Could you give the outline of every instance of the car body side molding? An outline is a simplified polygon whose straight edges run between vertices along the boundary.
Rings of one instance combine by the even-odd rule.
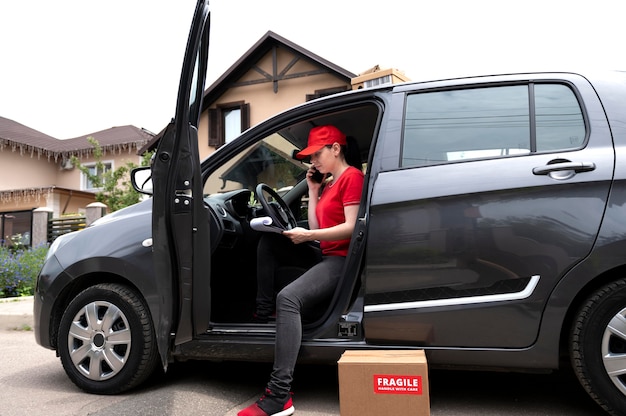
[[[501,302],[526,299],[531,296],[537,286],[540,279],[540,275],[533,275],[523,290],[517,292],[493,295],[486,295],[466,297],[433,300],[387,304],[365,305],[364,312],[376,312],[411,309],[417,309],[452,306],[486,303]]]

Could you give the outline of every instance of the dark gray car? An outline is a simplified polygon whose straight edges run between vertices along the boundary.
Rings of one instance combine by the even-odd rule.
[[[158,367],[182,359],[271,361],[274,341],[274,324],[252,322],[256,289],[256,246],[262,232],[250,225],[256,218],[269,217],[276,226],[306,225],[306,164],[291,157],[306,145],[308,131],[315,126],[332,123],[358,141],[366,182],[345,272],[333,298],[306,315],[300,362],[335,362],[346,349],[425,349],[430,366],[539,371],[558,369],[566,355],[587,392],[610,414],[626,414],[626,162],[626,76],[622,73],[523,73],[405,84],[350,92],[312,101],[278,115],[254,127],[200,163],[197,156],[198,126],[208,45],[208,12],[204,1],[199,1],[184,66],[175,118],[161,140],[151,168],[134,172],[137,187],[154,184],[153,198],[100,219],[93,227],[56,239],[39,277],[35,299],[36,342],[57,351],[69,377],[85,391],[106,394],[122,392],[138,385]],[[280,270],[283,280],[292,279],[298,271]]]

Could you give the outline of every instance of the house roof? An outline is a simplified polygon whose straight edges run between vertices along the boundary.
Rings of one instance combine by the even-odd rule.
[[[82,197],[93,198],[95,194],[92,192],[68,188],[52,185],[50,186],[44,186],[14,189],[0,190],[0,201],[3,203],[14,201],[28,201],[32,200],[37,201],[44,199],[55,193],[59,194]]]
[[[57,140],[51,136],[45,134],[21,124],[9,119],[0,116],[0,138],[3,142],[0,147],[5,147],[6,145],[4,141],[10,141],[16,143],[21,143],[30,145],[34,147],[44,148],[51,143]]]
[[[28,154],[32,157],[46,157],[55,161],[59,159],[64,160],[72,156],[82,157],[91,154],[94,149],[86,138],[93,137],[98,141],[104,153],[109,152],[136,151],[153,138],[154,134],[146,130],[131,125],[116,127],[70,139],[61,140],[45,134],[9,119],[0,116],[0,151],[7,149],[24,154]]]
[[[81,153],[87,150],[90,154],[92,148],[91,144],[87,141],[88,136],[96,139],[102,148],[105,155],[107,151],[116,152],[126,151],[131,152],[136,152],[153,138],[155,134],[145,129],[129,125],[125,126],[113,127],[108,129],[67,140],[59,140],[57,143],[60,152]]]
[[[203,110],[207,108],[215,101],[240,78],[244,75],[264,56],[275,48],[285,48],[307,60],[312,62],[341,78],[345,78],[346,83],[350,83],[351,79],[357,76],[357,75],[348,71],[271,31],[269,31],[260,39],[243,55],[219,78],[210,86],[206,89],[203,98]]]

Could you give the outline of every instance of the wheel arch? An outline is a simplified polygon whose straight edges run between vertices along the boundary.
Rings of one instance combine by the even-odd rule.
[[[569,277],[570,273],[567,278],[581,283],[574,293],[573,285],[561,282],[553,292],[549,300],[544,317],[558,309],[562,309],[559,305],[567,305],[561,321],[560,330],[553,332],[559,334],[558,343],[559,359],[562,363],[569,363],[569,345],[572,326],[581,308],[590,295],[603,286],[622,277],[626,276],[626,264],[622,264],[603,271],[597,275],[587,274],[587,276],[593,276],[584,280],[580,274],[585,272],[576,272],[575,276]],[[550,331],[541,331],[547,336]],[[568,302],[561,299],[572,299]]]
[[[51,310],[50,321],[50,345],[58,352],[58,333],[62,315],[72,300],[81,292],[89,287],[104,283],[120,284],[132,289],[148,305],[151,315],[151,320],[155,326],[154,320],[155,312],[151,303],[142,288],[126,276],[116,271],[108,270],[90,270],[74,276],[70,283],[65,286],[59,293]]]

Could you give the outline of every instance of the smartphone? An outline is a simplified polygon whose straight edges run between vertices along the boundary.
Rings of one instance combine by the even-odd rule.
[[[322,182],[324,178],[324,174],[323,174],[313,167],[314,171],[314,172],[311,177],[311,179],[315,182],[320,183]]]

